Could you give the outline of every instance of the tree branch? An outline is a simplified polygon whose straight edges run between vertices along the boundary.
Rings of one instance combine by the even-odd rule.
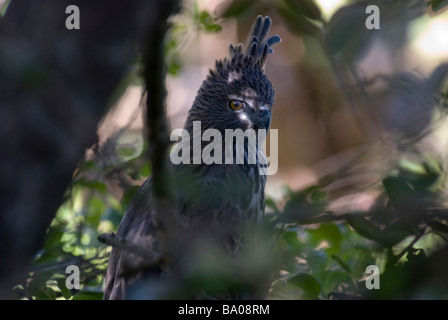
[[[113,233],[109,234],[105,233],[98,236],[98,240],[103,243],[109,245],[113,247],[122,249],[128,252],[136,255],[144,259],[148,263],[154,263],[160,260],[160,255],[144,247],[142,247],[132,242],[120,237]]]
[[[163,77],[158,70],[162,65],[160,56],[163,40],[160,36],[173,5],[178,1],[142,0],[57,0],[12,0],[4,17],[0,19],[0,147],[2,153],[0,160],[0,233],[0,260],[4,262],[0,267],[0,298],[12,298],[12,285],[19,283],[30,260],[43,245],[46,232],[63,198],[78,163],[87,149],[97,142],[97,125],[109,105],[111,97],[136,56],[136,44],[147,38],[157,42],[156,59],[147,56],[146,63],[152,61],[146,74],[153,101],[150,105],[163,106],[164,95],[159,95],[157,84]],[[69,16],[65,13],[67,5],[77,5],[80,10],[80,30],[66,30],[65,20]],[[165,132],[163,124],[161,127],[151,126],[155,133]],[[164,144],[152,143],[155,155],[161,150],[157,146]],[[157,157],[153,156],[155,168],[159,167]],[[154,121],[158,120],[157,111],[162,109],[155,109],[156,116],[152,115]],[[148,48],[154,43],[150,41]]]
[[[153,33],[149,34],[142,45],[143,61],[145,67],[143,73],[147,91],[146,112],[145,122],[147,127],[146,138],[148,142],[149,152],[149,156],[152,166],[152,190],[154,197],[153,205],[155,209],[158,228],[164,254],[173,249],[173,235],[178,234],[176,231],[178,224],[174,216],[173,203],[172,177],[168,164],[168,160],[170,140],[170,135],[168,122],[166,116],[166,91],[165,82],[166,74],[164,42],[165,44],[165,36],[169,26],[168,18],[179,10],[179,0],[172,0],[160,2],[161,8],[157,25]]]

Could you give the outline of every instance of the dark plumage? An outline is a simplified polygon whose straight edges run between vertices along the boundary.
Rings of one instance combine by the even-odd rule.
[[[260,158],[254,165],[247,162],[243,164],[186,164],[172,165],[176,193],[174,206],[177,219],[182,222],[186,234],[185,239],[189,237],[208,236],[222,245],[230,256],[238,256],[241,246],[243,230],[261,221],[264,213],[264,192],[266,176],[260,174]],[[245,52],[242,44],[230,47],[230,57],[216,62],[216,66],[202,84],[190,110],[184,127],[192,136],[193,130],[193,122],[200,121],[202,133],[207,129],[216,129],[224,135],[225,129],[263,129],[268,131],[275,97],[275,93],[271,83],[264,73],[264,68],[268,53],[273,52],[271,46],[281,41],[279,36],[267,37],[271,24],[270,18],[258,16],[251,31]],[[117,231],[117,235],[160,254],[160,242],[152,205],[151,177],[141,187],[129,207]],[[121,249],[113,248],[109,262],[104,299],[120,299],[125,298],[127,287],[143,274],[130,274],[126,272],[141,263],[142,259]],[[163,265],[147,271],[152,274],[165,275],[169,273]],[[207,144],[202,142],[201,151]],[[232,109],[231,105],[242,109]],[[247,161],[247,149],[244,155]]]

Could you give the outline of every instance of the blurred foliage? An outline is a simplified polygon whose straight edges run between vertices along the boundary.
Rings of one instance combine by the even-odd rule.
[[[189,43],[192,37],[196,36],[198,32],[202,32],[215,33],[221,31],[222,27],[217,23],[217,19],[206,10],[201,10],[196,1],[192,2],[186,1],[181,15],[174,17],[172,22],[172,26],[169,30],[165,44],[165,57],[167,66],[167,70],[169,74],[174,76],[178,75],[182,68],[182,53],[184,49]]]
[[[138,187],[131,184],[127,185],[125,192],[121,201],[117,201],[108,188],[107,181],[121,181],[123,177],[128,177],[130,181],[141,181],[150,175],[150,166],[140,158],[143,151],[136,150],[128,144],[121,144],[117,141],[106,141],[101,147],[95,145],[93,159],[86,159],[81,162],[75,174],[65,200],[59,209],[49,229],[44,247],[36,255],[30,267],[30,272],[27,278],[19,285],[15,289],[19,297],[31,299],[101,299],[104,282],[104,277],[110,250],[100,243],[97,239],[99,234],[112,232],[117,229],[125,210]],[[70,273],[65,273],[68,265],[75,265],[79,267],[81,288],[68,290],[65,282]]]
[[[446,172],[433,159],[420,162],[402,160],[397,164],[397,168],[382,180],[381,193],[371,211],[357,212],[335,213],[326,209],[329,203],[320,185],[298,192],[288,191],[288,196],[283,212],[279,211],[272,201],[268,203],[272,213],[267,214],[267,218],[274,226],[279,238],[277,245],[284,250],[286,258],[273,285],[269,298],[292,299],[344,299],[375,298],[380,299],[395,298],[448,298],[448,279],[444,273],[423,275],[420,271],[418,277],[423,278],[416,291],[414,280],[418,276],[414,264],[416,260],[421,268],[430,268],[427,257],[432,253],[445,250],[445,254],[442,259],[448,259],[446,250],[448,209],[441,204],[445,203],[446,185]],[[377,265],[381,271],[381,290],[367,290],[364,282],[367,276],[366,269],[370,265]],[[431,280],[439,279],[437,283]]]
[[[430,3],[431,9],[435,12],[437,12],[441,10],[445,7],[448,6],[448,1],[446,0],[431,0]]]
[[[7,0],[2,4],[0,6],[0,17],[3,17],[5,14],[8,6],[11,0]]]
[[[268,299],[366,299],[448,298],[448,278],[446,274],[448,257],[448,208],[446,204],[446,167],[443,160],[414,151],[398,157],[392,167],[373,188],[380,193],[374,205],[367,211],[336,212],[330,209],[332,203],[338,199],[328,195],[326,187],[337,180],[337,175],[330,181],[324,178],[320,184],[298,191],[286,189],[283,201],[266,200],[266,222],[276,262],[271,270],[273,280]],[[15,288],[18,297],[28,299],[100,299],[108,256],[110,249],[96,241],[99,234],[116,230],[128,203],[142,181],[150,175],[151,169],[144,159],[146,146],[141,150],[132,144],[119,144],[120,132],[101,146],[93,148],[94,156],[81,162],[66,197],[49,229],[45,245],[36,255],[27,278]],[[226,2],[222,18],[243,18],[250,14],[257,14],[269,9],[275,10],[293,34],[317,39],[325,48],[330,60],[341,54],[346,61],[354,62],[371,40],[364,35],[365,29],[352,27],[362,7],[373,1],[351,1],[349,5],[336,12],[328,22],[323,20],[319,7],[311,0],[279,0],[273,1],[235,0]],[[167,38],[165,50],[168,72],[174,76],[182,69],[182,51],[194,31],[219,32],[221,28],[216,18],[194,3],[184,8],[182,15],[173,18],[173,26]],[[220,288],[233,281],[228,275],[207,269],[205,273],[192,271],[186,282],[192,291],[205,285]],[[69,291],[65,285],[65,268],[72,264],[79,266],[81,271],[81,289]],[[380,267],[380,290],[367,290],[365,284],[367,278],[366,269],[370,264]],[[400,13],[412,4],[417,2],[384,0],[375,2],[392,8]],[[117,181],[124,193],[121,202],[110,194],[110,180]],[[448,4],[445,0],[434,0],[426,4],[437,14]],[[448,90],[442,94],[441,106],[446,109]],[[215,268],[217,263],[206,266]]]

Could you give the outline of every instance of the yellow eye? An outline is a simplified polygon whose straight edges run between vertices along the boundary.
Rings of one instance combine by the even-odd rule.
[[[244,107],[244,103],[242,101],[238,100],[231,100],[229,103],[230,108],[234,110],[239,110],[243,108]]]

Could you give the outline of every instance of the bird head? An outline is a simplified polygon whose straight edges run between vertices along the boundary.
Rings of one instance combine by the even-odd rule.
[[[216,129],[223,133],[228,129],[240,129],[244,131],[248,129],[269,129],[273,105],[275,100],[275,92],[270,81],[264,72],[264,68],[268,54],[273,52],[271,46],[282,41],[278,35],[267,37],[271,24],[271,18],[258,16],[253,25],[245,51],[242,44],[229,45],[230,57],[216,61],[215,69],[211,70],[208,76],[202,84],[187,118],[185,129],[191,133],[193,121],[201,121],[201,130]]]

